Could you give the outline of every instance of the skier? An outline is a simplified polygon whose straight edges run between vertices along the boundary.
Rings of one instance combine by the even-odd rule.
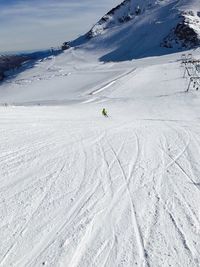
[[[103,108],[102,113],[102,114],[104,117],[108,117],[108,116],[107,112],[105,108]]]

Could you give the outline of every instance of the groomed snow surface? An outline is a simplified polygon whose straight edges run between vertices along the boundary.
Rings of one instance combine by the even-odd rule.
[[[6,80],[0,88],[0,172],[0,266],[36,267],[41,266],[82,267],[131,267],[135,266],[148,267],[196,267],[200,266],[200,104],[200,93],[192,88],[186,93],[189,78],[183,78],[184,68],[179,61],[181,54],[115,63],[100,63],[92,56],[78,50],[71,49],[59,56],[39,61],[33,66],[29,63],[23,66],[25,71]],[[107,109],[109,117],[105,119],[101,114],[102,107]],[[197,59],[200,52],[196,51],[194,55]]]

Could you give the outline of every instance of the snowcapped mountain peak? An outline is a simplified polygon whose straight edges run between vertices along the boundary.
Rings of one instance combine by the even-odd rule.
[[[196,47],[200,45],[200,7],[199,0],[126,0],[111,10],[98,21],[91,29],[88,33],[72,42],[71,43],[72,46],[77,46],[96,51],[105,51],[100,60],[107,61],[114,61],[129,60],[135,58],[147,56],[152,56],[166,54]]]
[[[144,1],[138,0],[126,0],[122,2],[122,3],[111,10],[104,16],[99,20],[97,24],[96,23],[88,33],[88,37],[91,38],[96,36],[102,33],[105,29],[113,27],[129,21],[140,15],[145,12],[146,8],[147,10],[149,9],[161,2],[163,1],[161,0],[156,1],[150,0],[142,0]]]

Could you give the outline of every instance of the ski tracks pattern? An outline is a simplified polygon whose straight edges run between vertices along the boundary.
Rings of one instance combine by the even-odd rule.
[[[88,266],[117,266],[121,267],[136,266],[146,267],[155,266],[170,266],[176,262],[176,266],[199,266],[199,258],[200,248],[199,244],[200,226],[199,208],[196,200],[200,199],[198,174],[200,170],[198,159],[199,154],[198,149],[200,142],[199,135],[200,131],[197,127],[192,131],[177,122],[164,122],[145,121],[147,127],[134,123],[130,123],[124,127],[91,128],[84,131],[77,123],[74,127],[74,131],[68,129],[67,124],[57,133],[50,126],[46,128],[42,139],[38,142],[37,128],[34,128],[35,133],[23,139],[18,132],[20,144],[16,144],[12,151],[4,149],[0,156],[0,168],[2,172],[1,183],[0,239],[5,240],[0,249],[0,266],[62,266],[79,267]],[[28,144],[32,138],[32,146]],[[192,152],[196,149],[196,155]]]

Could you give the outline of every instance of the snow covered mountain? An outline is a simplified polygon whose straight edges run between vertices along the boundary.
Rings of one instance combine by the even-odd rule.
[[[104,61],[114,61],[125,60],[139,57],[160,55],[196,47],[200,45],[200,5],[199,0],[192,0],[188,1],[184,0],[126,0],[110,11],[97,22],[87,34],[71,42],[71,46],[80,46],[91,50],[91,49],[103,51],[101,58]]]
[[[34,60],[24,62],[22,66],[11,73],[0,85],[0,239],[0,267],[159,267],[200,267],[200,162],[200,48],[161,56],[162,54],[198,46],[199,40],[199,32],[198,1],[125,1],[96,24],[89,33],[70,44],[79,48],[69,48],[63,53],[55,53],[43,52],[34,54]],[[119,62],[99,62],[99,57],[103,60],[119,60],[128,59],[157,54],[158,56]],[[101,112],[104,107],[108,111],[108,118],[103,117]]]

